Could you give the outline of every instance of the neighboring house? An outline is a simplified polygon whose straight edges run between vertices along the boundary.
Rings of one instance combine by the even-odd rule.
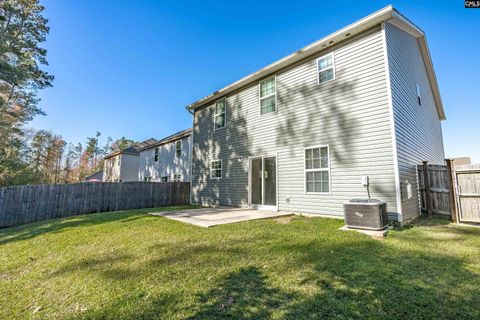
[[[402,222],[408,221],[419,215],[419,204],[416,180],[416,165],[425,160],[430,163],[443,164],[444,156],[441,122],[445,116],[424,32],[393,8],[388,6],[266,67],[227,86],[188,106],[194,114],[192,180],[192,204],[237,206],[336,216],[343,216],[343,204],[350,199],[370,197],[387,201],[390,218]],[[364,185],[368,175],[369,191]]]
[[[139,149],[146,147],[149,145],[158,142],[152,138],[124,149],[116,151],[108,155],[104,159],[104,172],[103,181],[108,182],[115,182],[138,181],[138,172],[139,158],[140,154]]]
[[[181,181],[190,182],[191,152],[191,128],[189,128],[160,140],[141,149],[140,148],[139,162],[138,179],[142,181],[162,182]]]
[[[85,180],[87,182],[102,182],[103,180],[103,170],[100,170],[86,177]]]

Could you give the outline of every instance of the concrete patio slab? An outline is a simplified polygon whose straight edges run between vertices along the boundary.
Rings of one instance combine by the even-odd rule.
[[[203,227],[210,227],[218,225],[227,224],[245,221],[263,219],[274,218],[293,215],[293,213],[256,210],[252,209],[236,208],[229,208],[221,207],[219,208],[212,208],[192,209],[175,211],[161,212],[157,212],[149,213],[152,215],[165,217],[170,219]]]

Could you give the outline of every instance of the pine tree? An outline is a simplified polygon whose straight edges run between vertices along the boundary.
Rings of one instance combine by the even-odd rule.
[[[46,50],[39,45],[44,42],[49,31],[47,20],[42,14],[44,7],[36,0],[0,0],[0,7],[0,139],[0,185],[12,184],[26,166],[22,152],[25,147],[24,130],[23,126],[34,117],[43,113],[38,106],[39,100],[37,96],[38,90],[52,86],[53,76],[42,70],[42,66],[47,65]]]

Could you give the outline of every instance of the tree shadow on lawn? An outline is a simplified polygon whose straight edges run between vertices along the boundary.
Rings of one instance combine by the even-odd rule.
[[[293,246],[289,249],[305,253],[295,264],[313,266],[313,270],[301,283],[317,287],[317,292],[306,299],[300,299],[290,306],[285,316],[286,319],[308,318],[313,319],[336,318],[367,318],[416,319],[420,318],[443,319],[480,318],[480,280],[479,275],[467,270],[465,261],[451,256],[437,254],[424,250],[399,249],[382,242],[370,240],[334,245],[323,244],[300,246]]]
[[[196,208],[196,206],[174,206],[170,207],[150,208],[117,211],[89,214],[54,219],[37,222],[25,225],[0,229],[0,245],[17,241],[30,239],[43,234],[50,233],[58,233],[70,228],[74,228],[84,226],[90,226],[108,223],[113,221],[128,222],[138,219],[144,219],[146,213],[158,211],[166,211]]]
[[[193,316],[188,317],[189,320],[198,319],[266,319],[271,318],[273,312],[278,309],[284,304],[288,304],[293,300],[294,295],[283,292],[282,290],[270,287],[267,283],[267,276],[263,274],[259,268],[252,266],[241,268],[237,271],[232,272],[223,279],[217,283],[215,288],[204,294],[199,295],[197,299],[197,304],[201,306],[200,310],[196,312]]]
[[[197,303],[203,305],[198,312],[187,319],[255,319],[270,318],[274,311],[283,319],[377,318],[408,319],[428,318],[439,319],[480,318],[480,274],[467,270],[468,261],[447,255],[433,253],[427,250],[403,248],[397,248],[387,243],[367,238],[346,238],[337,243],[327,244],[321,241],[312,241],[302,244],[280,244],[269,252],[270,258],[289,252],[293,253],[290,264],[310,271],[292,287],[292,291],[287,291],[267,285],[267,275],[262,273],[260,269],[253,266],[231,273],[218,283],[216,288],[198,297]],[[278,273],[285,272],[279,268]]]
[[[90,319],[111,318],[114,311],[115,318],[140,318],[144,319],[163,318],[202,319],[264,319],[275,317],[286,319],[370,318],[413,319],[451,319],[480,318],[480,275],[469,270],[468,264],[472,261],[445,254],[440,254],[409,243],[403,244],[373,240],[367,237],[346,236],[327,244],[324,239],[306,241],[276,242],[269,248],[254,254],[264,254],[269,261],[285,261],[265,270],[256,261],[245,267],[232,257],[230,272],[220,278],[210,290],[202,291],[202,276],[194,274],[196,284],[191,288],[180,283],[174,293],[163,291],[146,300],[129,295],[125,297],[124,305],[119,300],[88,314]],[[161,259],[155,259],[126,273],[122,271],[120,277],[116,272],[118,268],[114,266],[101,272],[104,277],[117,281],[137,276],[144,277],[149,270],[189,264],[196,264],[182,271],[205,267],[215,277],[215,262],[227,258],[230,253],[245,255],[252,254],[241,249],[238,244],[232,244],[231,251],[225,250],[219,252],[215,245],[209,246],[198,245],[183,249],[181,243],[175,253],[172,249]],[[268,279],[271,275],[290,283],[289,289],[282,285]],[[191,261],[204,254],[209,255],[211,263],[204,264],[206,255],[196,263]],[[180,274],[167,281],[175,281],[176,277],[188,277],[189,273],[175,270]],[[284,260],[286,252],[291,253],[288,262]]]

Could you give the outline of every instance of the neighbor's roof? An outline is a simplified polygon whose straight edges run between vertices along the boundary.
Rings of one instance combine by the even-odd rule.
[[[145,148],[157,142],[157,140],[153,138],[150,138],[134,145],[121,150],[118,150],[111,153],[104,157],[104,159],[112,158],[113,157],[122,154],[140,155],[139,154],[139,150],[143,148]]]
[[[97,171],[91,174],[84,178],[87,180],[90,178],[94,177],[98,175],[102,175],[103,177],[103,169],[98,171]]]
[[[153,138],[150,138],[135,145],[139,150],[143,148],[147,147],[157,142],[157,140]]]
[[[156,142],[145,147],[140,149],[140,151],[146,150],[149,149],[168,143],[190,136],[192,132],[192,128],[188,128],[188,129],[183,130],[172,135],[166,137]]]
[[[108,159],[121,154],[125,154],[138,155],[139,153],[139,151],[134,147],[133,146],[120,150],[115,151],[111,153],[104,157],[104,159]]]
[[[287,56],[211,94],[187,106],[187,109],[193,110],[212,102],[224,96],[261,79],[321,51],[331,47],[349,38],[386,21],[413,35],[418,39],[432,89],[434,98],[440,119],[445,120],[445,115],[434,70],[425,35],[423,31],[411,22],[390,5],[382,9],[359,20]]]

